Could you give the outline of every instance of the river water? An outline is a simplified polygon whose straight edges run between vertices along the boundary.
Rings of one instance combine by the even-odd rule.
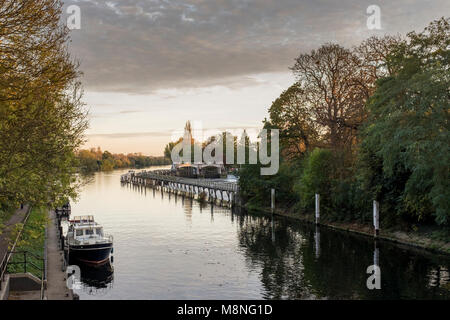
[[[105,232],[114,235],[113,263],[96,268],[81,267],[83,286],[75,291],[83,299],[395,299],[399,298],[450,299],[450,258],[430,254],[385,242],[374,243],[372,239],[295,222],[256,213],[234,212],[230,209],[217,206],[201,205],[196,201],[156,190],[121,185],[119,176],[127,170],[96,173],[83,188],[79,201],[72,204],[72,216],[91,214],[104,226]],[[367,281],[372,274],[367,273],[367,268],[375,262],[379,269],[380,289],[368,290]]]

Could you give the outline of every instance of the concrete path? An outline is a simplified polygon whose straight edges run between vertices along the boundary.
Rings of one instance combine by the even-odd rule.
[[[18,223],[23,222],[29,209],[29,205],[25,205],[23,209],[16,210],[14,214],[4,224],[5,227],[0,235],[0,261],[2,260],[8,251],[8,248],[12,239],[11,240],[12,231],[14,230],[14,226]]]
[[[59,250],[59,240],[57,236],[57,221],[55,212],[51,209],[49,212],[49,222],[47,232],[47,260],[48,258],[47,267],[47,283],[46,298],[49,300],[73,300],[73,295],[72,290],[67,289],[65,274],[63,271],[63,250]]]
[[[28,291],[14,292],[10,292],[9,295],[8,300],[40,300],[40,291],[36,290],[32,291]]]

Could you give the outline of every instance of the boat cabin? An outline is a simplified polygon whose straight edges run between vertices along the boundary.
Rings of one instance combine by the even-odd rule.
[[[94,221],[94,216],[78,216],[73,219],[69,220],[70,223],[68,231],[68,238],[72,239],[76,242],[81,243],[89,243],[94,242],[96,243],[110,241],[109,237],[104,235],[103,227]]]

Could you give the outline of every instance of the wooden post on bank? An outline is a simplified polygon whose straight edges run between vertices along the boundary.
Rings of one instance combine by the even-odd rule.
[[[318,224],[319,224],[320,218],[320,196],[319,194],[315,194],[315,223]]]
[[[375,230],[375,237],[378,237],[379,235],[379,205],[378,201],[374,200],[373,203],[373,222]]]

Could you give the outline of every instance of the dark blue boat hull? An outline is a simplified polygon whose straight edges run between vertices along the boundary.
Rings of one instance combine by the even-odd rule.
[[[109,259],[111,253],[112,247],[112,243],[101,243],[103,244],[83,245],[73,245],[69,246],[69,257],[70,261],[77,261],[90,264],[97,264],[106,263]]]

